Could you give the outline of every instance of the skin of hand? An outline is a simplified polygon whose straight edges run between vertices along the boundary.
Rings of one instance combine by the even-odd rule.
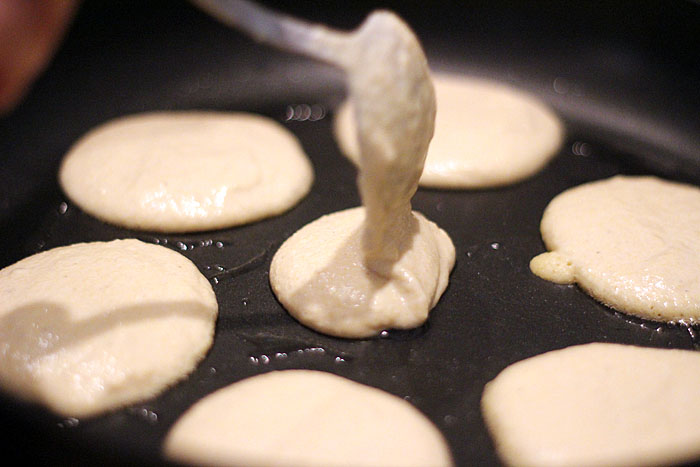
[[[12,110],[26,93],[33,82],[48,64],[63,36],[77,7],[77,0],[0,0],[0,115],[6,114]]]

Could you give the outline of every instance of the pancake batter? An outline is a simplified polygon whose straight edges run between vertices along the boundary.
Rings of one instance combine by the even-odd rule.
[[[413,328],[423,323],[445,289],[455,260],[454,246],[445,232],[419,214],[412,212],[410,200],[416,190],[434,128],[435,98],[425,57],[415,36],[401,19],[389,12],[375,12],[352,34],[335,33],[325,29],[317,29],[308,43],[328,53],[327,59],[346,71],[358,125],[360,151],[358,185],[364,208],[336,213],[322,218],[299,231],[282,246],[273,259],[270,272],[271,286],[277,297],[291,315],[307,326],[331,335],[356,338],[370,336],[388,328]]]
[[[60,184],[70,199],[88,213],[107,222],[134,229],[168,232],[185,232],[218,229],[256,221],[288,210],[307,194],[313,181],[313,170],[299,143],[291,133],[279,124],[265,117],[242,113],[204,112],[188,111],[184,112],[157,112],[123,117],[104,124],[88,133],[74,145],[64,159],[59,174]]]
[[[0,386],[17,397],[42,404],[61,415],[74,417],[89,416],[153,397],[191,372],[211,345],[218,306],[210,284],[189,260],[174,251],[135,240],[117,240],[110,242],[83,243],[57,248],[28,257],[0,271]]]
[[[692,323],[700,319],[700,188],[652,177],[636,177],[618,176],[610,179],[588,183],[568,190],[554,198],[545,210],[541,224],[542,237],[549,252],[535,257],[530,264],[532,271],[539,276],[558,283],[577,283],[594,298],[617,310],[650,320],[670,322],[682,321]]]
[[[272,371],[273,372],[249,378],[219,390],[198,402],[179,419],[166,438],[164,449],[167,456],[176,461],[201,465],[291,466],[410,466],[423,467],[452,465],[451,455],[444,439],[435,426],[410,403],[382,391],[328,373],[305,370]]]
[[[613,344],[595,343],[571,347],[543,354],[510,365],[485,387],[482,399],[482,410],[486,424],[494,440],[499,456],[508,465],[533,466],[639,466],[668,465],[700,459],[700,434],[697,429],[700,412],[700,352],[692,351],[646,348]]]

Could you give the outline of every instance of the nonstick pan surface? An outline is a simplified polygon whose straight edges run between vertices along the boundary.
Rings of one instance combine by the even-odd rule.
[[[159,464],[162,439],[180,414],[196,401],[215,390],[243,378],[276,369],[307,368],[332,372],[404,397],[425,413],[445,434],[458,465],[499,465],[480,415],[479,402],[483,386],[510,363],[551,350],[594,341],[692,349],[699,346],[694,329],[630,319],[595,302],[575,286],[560,286],[542,280],[529,273],[528,260],[544,250],[538,230],[541,213],[553,196],[574,185],[619,174],[655,174],[696,184],[700,183],[700,49],[697,38],[700,27],[700,5],[692,2],[381,2],[327,2],[267,3],[293,14],[345,28],[355,27],[373,7],[388,7],[401,13],[417,32],[435,69],[492,78],[533,92],[552,105],[565,120],[569,135],[557,156],[540,175],[512,187],[462,192],[419,189],[412,204],[450,233],[458,253],[449,288],[423,328],[370,340],[344,340],[317,334],[294,321],[277,302],[268,286],[268,268],[273,253],[295,230],[322,215],[359,204],[353,166],[341,156],[332,136],[332,111],[344,97],[342,76],[331,68],[267,48],[221,26],[185,2],[86,1],[56,59],[22,105],[0,123],[0,267],[34,253],[70,243],[133,237],[171,247],[190,258],[211,281],[221,308],[213,348],[191,376],[154,399],[93,419],[65,419],[5,395],[0,396],[0,419],[6,428],[1,452],[14,460],[47,464]],[[94,126],[114,117],[142,111],[167,109],[214,109],[259,112],[284,123],[301,141],[315,167],[316,179],[311,194],[287,214],[246,226],[191,235],[167,235],[126,230],[103,223],[83,213],[61,193],[55,180],[59,161],[72,142]]]

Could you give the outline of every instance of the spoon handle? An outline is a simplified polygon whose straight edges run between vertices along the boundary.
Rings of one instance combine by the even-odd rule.
[[[343,57],[348,50],[350,34],[328,28],[324,26],[306,22],[298,19],[266,8],[248,0],[192,0],[193,3],[223,23],[242,31],[258,41],[342,67],[344,63]]]

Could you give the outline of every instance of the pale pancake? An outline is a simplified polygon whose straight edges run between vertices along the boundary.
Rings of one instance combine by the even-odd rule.
[[[328,373],[305,370],[286,370],[273,372],[249,378],[224,388],[200,400],[177,421],[166,438],[164,449],[167,456],[175,460],[192,464],[258,466],[408,466],[423,467],[452,465],[451,455],[444,439],[435,426],[407,401],[379,390]]]
[[[534,258],[530,265],[533,272],[541,277],[559,283],[577,283],[594,298],[617,310],[651,320],[671,322],[682,321],[690,323],[700,319],[700,188],[652,177],[618,177],[589,183],[565,191],[553,199],[544,212],[541,224],[542,237],[549,252]]]
[[[313,170],[297,139],[281,125],[265,117],[242,113],[204,112],[157,112],[129,116],[110,121],[89,132],[75,144],[64,158],[59,174],[60,185],[70,199],[88,213],[105,221],[129,228],[168,232],[200,231],[223,228],[255,221],[279,214],[289,209],[308,193],[313,179]]]
[[[551,109],[534,96],[504,84],[463,76],[443,74],[433,74],[437,104],[435,134],[431,142],[419,184],[425,187],[456,189],[473,189],[495,187],[516,183],[539,172],[557,152],[561,145],[564,135],[563,124]],[[357,162],[360,154],[356,133],[352,104],[348,101],[341,106],[336,114],[335,129],[336,138],[343,152],[352,160]]]
[[[561,466],[635,466],[667,465],[700,459],[700,433],[697,429],[700,416],[700,352],[650,348],[597,343],[571,347],[543,354],[510,365],[485,387],[482,399],[483,415],[500,457],[508,465],[548,467]]]
[[[118,240],[111,242],[84,243],[57,248],[28,257],[0,271],[0,386],[17,397],[42,404],[62,415],[77,417],[96,414],[153,397],[191,372],[211,345],[218,306],[210,284],[187,258],[164,247],[143,243],[137,240]]]

